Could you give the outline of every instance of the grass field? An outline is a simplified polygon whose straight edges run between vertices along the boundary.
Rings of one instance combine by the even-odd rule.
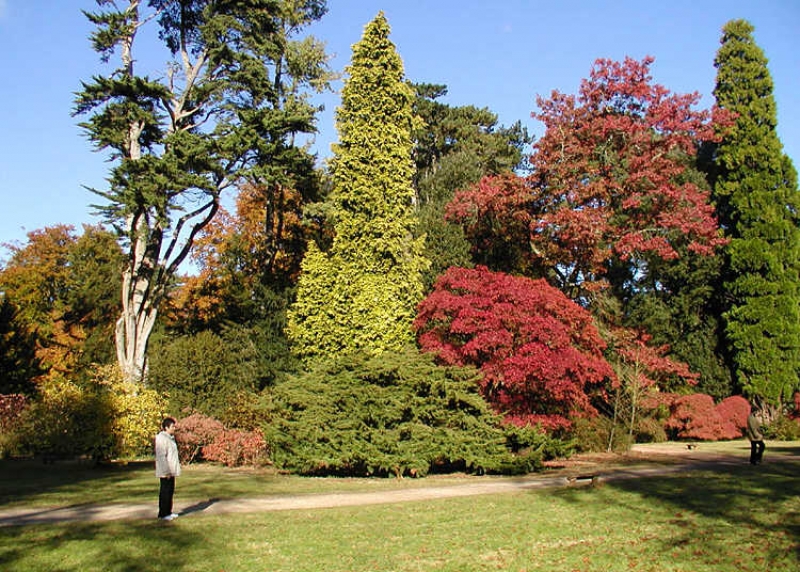
[[[0,528],[0,569],[6,571],[285,571],[535,571],[800,571],[800,460],[779,456],[780,448],[772,446],[766,463],[754,468],[745,462],[706,470],[604,483],[595,487],[568,488],[400,504],[248,514],[194,515],[167,524],[154,521],[124,521]],[[110,475],[79,481],[52,467],[28,477],[40,483],[16,481],[28,502],[102,498],[103,490],[107,501],[128,502],[133,494],[152,501],[155,487],[149,466],[109,470]],[[351,491],[442,484],[442,480],[411,480],[305,479],[208,468],[188,471],[178,486],[224,487],[233,494]],[[20,502],[12,499],[14,478],[8,478],[9,464],[0,464],[0,509]],[[800,454],[800,444],[782,447],[784,452]]]

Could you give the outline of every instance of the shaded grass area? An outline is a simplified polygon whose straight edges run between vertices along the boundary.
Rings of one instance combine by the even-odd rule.
[[[43,525],[0,529],[0,561],[8,571],[82,570],[269,571],[467,571],[500,570],[529,571],[751,571],[800,569],[800,460],[785,459],[756,467],[725,464],[709,470],[674,473],[667,476],[607,482],[599,486],[536,491],[391,505],[251,514],[192,515],[167,524],[148,521]]]

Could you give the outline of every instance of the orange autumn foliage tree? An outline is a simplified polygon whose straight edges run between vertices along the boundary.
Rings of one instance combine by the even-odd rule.
[[[309,232],[313,230],[303,221],[302,212],[305,201],[301,193],[292,187],[281,185],[257,185],[247,184],[242,187],[236,199],[234,215],[222,208],[214,219],[197,238],[192,258],[199,269],[198,275],[185,277],[181,286],[171,297],[171,308],[168,314],[172,324],[193,324],[188,329],[199,329],[226,319],[252,315],[247,308],[260,294],[264,288],[280,291],[295,282]]]
[[[26,244],[5,245],[12,255],[0,274],[0,286],[6,303],[14,306],[16,327],[26,332],[34,344],[36,361],[47,377],[71,374],[88,365],[111,355],[112,327],[119,304],[116,289],[107,287],[116,280],[120,261],[120,250],[113,235],[100,227],[84,226],[82,236],[76,236],[73,226],[57,225],[29,232]]]

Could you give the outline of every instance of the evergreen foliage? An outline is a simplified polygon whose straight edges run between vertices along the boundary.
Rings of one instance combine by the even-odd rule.
[[[261,369],[260,355],[251,331],[243,328],[232,327],[219,334],[207,330],[191,335],[155,340],[155,348],[148,379],[148,386],[168,396],[171,410],[177,412],[194,411],[222,419],[237,392],[254,392],[260,390],[267,382],[263,376],[269,372]]]
[[[509,172],[523,164],[523,149],[531,140],[519,121],[510,127],[498,126],[498,117],[487,108],[478,108],[471,105],[454,107],[438,101],[447,94],[446,85],[413,84],[417,95],[414,106],[415,116],[421,120],[414,133],[414,159],[416,167],[414,183],[419,199],[419,209],[417,234],[426,236],[425,255],[432,264],[424,274],[425,290],[430,291],[436,278],[451,266],[467,267],[471,265],[470,245],[461,226],[445,218],[445,207],[457,191],[476,183],[484,176]]]
[[[398,350],[413,342],[412,324],[416,304],[422,297],[422,272],[427,267],[422,252],[424,238],[414,238],[412,233],[415,225],[412,152],[413,92],[403,78],[402,62],[389,38],[389,25],[381,12],[365,29],[362,39],[354,45],[349,75],[342,92],[342,106],[336,111],[340,142],[333,146],[331,206],[335,236],[330,251],[324,252],[314,243],[310,244],[302,265],[296,302],[289,313],[288,334],[295,352],[302,357],[333,356],[361,351],[377,354],[387,350]]]
[[[441,367],[434,364],[433,357],[410,349],[399,353],[387,352],[378,357],[356,355],[336,360],[318,362],[311,372],[277,385],[272,395],[276,412],[273,421],[265,428],[275,464],[281,468],[304,474],[423,476],[431,471],[457,470],[488,471],[530,470],[540,461],[550,443],[542,434],[512,434],[516,443],[520,441],[531,450],[514,460],[506,446],[506,434],[478,391],[477,372],[471,368]]]
[[[69,281],[70,287],[66,293],[66,304],[69,309],[68,316],[74,321],[80,323],[86,334],[79,360],[79,366],[83,368],[91,368],[93,364],[109,364],[115,361],[114,338],[114,326],[120,310],[118,279],[124,262],[122,250],[117,242],[115,234],[98,226],[83,226],[83,232],[68,252],[66,264],[69,270]]]
[[[232,0],[218,3],[205,0],[129,0],[121,3],[97,0],[98,12],[84,12],[95,28],[91,36],[92,46],[105,64],[114,56],[119,58],[118,67],[106,75],[93,77],[76,96],[75,114],[86,118],[81,125],[97,149],[108,152],[113,162],[106,189],[93,190],[105,200],[97,210],[120,232],[128,250],[122,276],[122,310],[115,334],[118,361],[127,379],[143,382],[149,339],[174,276],[188,254],[197,235],[216,215],[222,191],[243,179],[251,183],[263,183],[271,190],[296,183],[288,171],[309,165],[308,155],[294,146],[294,135],[313,132],[315,110],[301,91],[322,88],[328,80],[326,56],[318,43],[309,37],[297,42],[292,37],[325,13],[325,1]],[[152,28],[159,41],[140,51],[144,29]],[[139,68],[162,69],[160,78],[143,75]],[[158,57],[160,47],[165,63],[148,66],[147,58]]]
[[[3,293],[0,297],[0,394],[17,394],[32,395],[35,390],[33,379],[41,373],[36,355],[35,338],[17,318],[17,309]]]
[[[669,356],[687,364],[692,372],[698,375],[696,391],[708,394],[719,400],[731,395],[733,389],[731,375],[723,356],[723,329],[719,315],[719,307],[714,286],[721,275],[722,256],[703,256],[683,251],[678,259],[666,261],[654,261],[647,269],[650,278],[635,290],[618,296],[619,300],[625,300],[624,326],[648,332],[652,337],[652,345],[669,347]],[[671,390],[676,388],[660,386],[662,390]]]
[[[798,387],[800,368],[800,207],[796,171],[783,151],[776,129],[777,115],[772,82],[765,55],[752,38],[753,28],[747,21],[735,20],[725,25],[715,62],[717,77],[714,93],[719,107],[736,114],[735,124],[723,132],[723,137],[716,150],[714,178],[714,195],[720,220],[730,241],[727,251],[727,270],[724,283],[726,331],[735,379],[745,394],[765,405],[778,406],[787,401]]]

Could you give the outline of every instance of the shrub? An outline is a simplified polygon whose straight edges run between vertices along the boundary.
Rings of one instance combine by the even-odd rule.
[[[249,431],[260,427],[266,424],[270,421],[272,413],[269,399],[260,394],[250,392],[240,391],[229,396],[228,403],[223,415],[220,420],[226,427]]]
[[[256,366],[258,357],[256,345],[240,340],[235,344],[221,336],[209,331],[203,331],[191,336],[180,336],[154,342],[148,380],[149,386],[168,395],[172,411],[188,410],[205,414],[218,419],[225,415],[230,395],[243,391],[255,392],[261,383]]]
[[[374,475],[423,476],[432,470],[505,471],[520,467],[505,446],[505,435],[499,420],[479,394],[478,375],[474,369],[436,366],[431,355],[421,355],[414,349],[396,354],[387,352],[378,357],[356,356],[320,363],[310,372],[277,385],[273,392],[275,421],[265,428],[274,461],[278,467],[303,474]]]
[[[673,438],[707,440],[711,441],[723,439],[732,439],[741,436],[741,430],[730,421],[723,420],[718,411],[711,396],[704,394],[692,394],[676,398],[672,404],[670,416],[664,426]]]
[[[124,380],[117,365],[99,366],[92,376],[80,384],[58,375],[46,378],[38,385],[39,394],[22,416],[21,439],[25,448],[32,453],[59,456],[74,456],[87,455],[97,460],[123,457],[127,458],[151,453],[154,428],[158,427],[164,402],[157,392]]]
[[[764,438],[777,440],[788,441],[800,440],[800,419],[784,415],[780,415],[767,425],[763,427]]]
[[[540,427],[526,426],[522,427],[511,423],[504,423],[503,428],[507,448],[514,456],[512,464],[500,471],[508,473],[531,472],[542,469],[544,461],[551,459],[570,456],[574,451],[574,445],[561,439],[553,437]]]
[[[11,455],[20,453],[19,431],[23,413],[28,405],[28,398],[20,394],[12,394],[8,395],[0,395],[0,458],[4,458]]]
[[[224,430],[218,434],[210,444],[203,446],[202,451],[203,458],[208,461],[218,462],[230,467],[245,465],[258,465],[267,461],[267,448],[263,433],[259,430],[250,431],[230,430]]]
[[[793,408],[790,410],[789,415],[790,418],[796,420],[800,420],[800,392],[795,392],[793,396]]]
[[[50,456],[71,456],[88,455],[96,459],[106,458],[113,455],[115,439],[111,426],[113,412],[109,394],[99,391],[94,386],[83,387],[59,375],[54,375],[41,381],[38,387],[39,395],[23,413],[20,432],[23,446],[28,452]]]
[[[739,434],[735,437],[740,437],[747,424],[747,419],[750,413],[751,408],[749,403],[743,396],[732,396],[722,400],[716,407],[716,410],[720,416],[724,423],[729,423],[739,430]]]
[[[175,436],[181,462],[188,464],[198,459],[205,447],[212,444],[218,436],[224,432],[224,426],[220,421],[199,413],[194,413],[178,421]]]
[[[109,456],[129,458],[152,454],[154,432],[159,426],[166,403],[162,395],[152,389],[144,388],[139,384],[124,379],[117,364],[98,367],[90,383],[96,385],[99,391],[107,396],[112,417],[110,424],[113,448],[107,452]]]
[[[659,421],[664,424],[671,415],[671,410],[675,402],[681,395],[673,393],[653,391],[643,396],[639,403],[642,413]]]
[[[451,268],[438,279],[432,293],[419,304],[419,313],[415,323],[421,348],[427,352],[433,352],[443,364],[458,366],[475,366],[484,374],[480,382],[484,396],[507,421],[520,425],[539,425],[552,432],[568,430],[573,417],[598,415],[593,403],[604,400],[607,381],[615,378],[613,370],[603,356],[605,345],[589,312],[541,279],[535,280],[494,272],[480,266],[474,269]]]
[[[640,417],[635,426],[633,442],[638,443],[658,443],[667,441],[668,438],[662,422],[655,417]]]
[[[613,442],[611,447],[613,451],[626,451],[630,448],[632,441],[624,425],[619,423],[615,426],[612,419],[604,417],[596,417],[594,418],[581,418],[574,420],[573,425],[572,438],[576,448],[580,452],[604,452],[608,450],[613,431]]]

